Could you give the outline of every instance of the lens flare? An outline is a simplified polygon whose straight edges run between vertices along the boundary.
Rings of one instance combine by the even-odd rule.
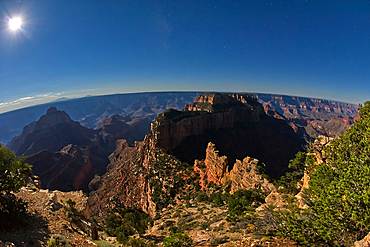
[[[11,30],[18,30],[21,26],[21,19],[19,18],[14,18],[9,20],[9,25]]]

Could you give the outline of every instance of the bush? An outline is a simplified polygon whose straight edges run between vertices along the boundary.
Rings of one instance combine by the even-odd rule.
[[[294,159],[290,160],[289,167],[293,170],[288,172],[287,172],[276,181],[275,184],[277,188],[282,187],[279,192],[288,193],[294,195],[298,193],[300,191],[297,187],[297,183],[301,183],[301,179],[303,176],[306,168],[308,167],[312,168],[314,161],[313,155],[310,155],[303,152],[298,152],[295,157]]]
[[[209,199],[208,194],[207,196],[206,192],[202,191],[199,191],[197,197],[198,202],[207,202]]]
[[[163,246],[166,247],[189,247],[193,244],[193,240],[186,234],[180,233],[174,233],[176,234],[172,234],[170,237],[164,238],[163,242]]]
[[[234,194],[229,196],[228,201],[228,208],[231,216],[232,215],[239,215],[243,214],[243,212],[252,210],[251,209],[251,204],[255,202],[255,206],[265,202],[264,201],[265,196],[264,194],[261,190],[257,189],[254,189],[250,190],[239,190],[234,193]]]
[[[346,134],[333,141],[324,149],[326,158],[323,164],[314,168],[316,168],[310,175],[309,189],[305,190],[304,194],[310,207],[309,209],[303,210],[297,208],[281,215],[283,223],[279,229],[281,235],[292,239],[302,244],[307,245],[352,246],[355,241],[363,238],[370,230],[370,155],[370,103],[369,101],[359,108],[360,112],[360,119],[356,121],[354,126],[347,130]]]
[[[65,204],[64,210],[68,218],[70,218],[71,221],[75,223],[79,222],[79,220],[80,216],[75,207],[76,203],[76,202],[71,199],[69,199],[65,201],[66,205]]]
[[[25,219],[27,218],[26,207],[27,204],[21,200],[16,198],[13,193],[18,192],[20,188],[25,184],[24,180],[25,172],[32,167],[25,163],[23,158],[16,157],[14,153],[2,145],[0,145],[0,216],[1,220],[0,229],[7,229],[18,226],[23,225],[26,223]]]
[[[55,235],[47,242],[50,247],[70,247],[72,246],[68,239],[65,236],[61,235]]]
[[[112,244],[103,240],[98,240],[100,241],[94,241],[95,244],[99,247],[114,247],[116,246]]]
[[[130,237],[126,244],[127,247],[151,247],[158,246],[152,242],[146,242],[145,240],[138,238],[132,237],[131,239]]]
[[[107,215],[104,222],[104,231],[110,236],[115,236],[120,243],[124,243],[128,241],[130,236],[136,234],[144,234],[148,226],[148,224],[152,224],[152,220],[150,216],[141,210],[133,208],[129,208],[122,205],[117,204]]]

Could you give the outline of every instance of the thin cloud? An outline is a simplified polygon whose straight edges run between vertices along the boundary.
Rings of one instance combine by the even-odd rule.
[[[51,100],[52,100],[62,95],[64,93],[47,93],[45,94],[41,94],[33,96],[29,96],[20,98],[13,101],[5,102],[0,103],[0,108],[8,107],[16,105],[23,104],[34,103],[32,104],[44,103],[44,101]]]
[[[35,105],[40,104],[48,103],[53,101],[56,100],[61,97],[75,98],[84,97],[88,91],[90,94],[91,92],[99,90],[99,89],[94,88],[96,89],[87,89],[76,91],[71,91],[55,93],[50,92],[48,93],[44,93],[32,96],[23,97],[12,101],[5,102],[1,102],[0,105],[0,114],[10,111],[18,109]]]

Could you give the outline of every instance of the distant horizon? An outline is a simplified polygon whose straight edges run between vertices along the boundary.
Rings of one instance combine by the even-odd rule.
[[[33,101],[30,100],[31,97],[26,98],[23,103],[21,99],[16,101],[16,104],[11,105],[11,101],[9,105],[3,105],[0,102],[0,114],[3,114],[32,107],[41,105],[50,104],[54,102],[57,103],[64,101],[75,100],[84,98],[104,96],[115,95],[137,94],[154,93],[203,93],[207,92],[218,93],[242,93],[261,94],[265,94],[279,96],[297,97],[313,99],[326,100],[331,101],[348,104],[357,105],[365,103],[361,102],[357,104],[355,103],[348,102],[337,100],[306,96],[298,95],[287,94],[275,93],[257,92],[237,91],[216,91],[204,90],[200,91],[194,90],[172,90],[170,91],[150,91],[128,92],[124,92],[122,93],[118,92],[105,94],[101,94],[93,95],[89,94],[81,96],[73,95],[52,95],[49,97],[42,98],[38,98]],[[10,109],[11,110],[4,111],[4,109]],[[37,103],[33,103],[36,101]]]

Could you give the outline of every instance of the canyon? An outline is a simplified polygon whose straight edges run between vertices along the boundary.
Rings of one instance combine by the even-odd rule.
[[[154,92],[148,93],[119,94],[98,96],[92,96],[75,99],[68,99],[30,107],[0,114],[0,144],[7,144],[17,135],[21,134],[23,127],[30,123],[38,120],[40,116],[44,114],[46,110],[53,106],[68,113],[72,120],[80,122],[83,126],[91,128],[96,128],[107,118],[113,115],[118,114],[124,116],[129,116],[133,119],[147,117],[152,121],[157,115],[170,108],[180,110],[187,104],[193,103],[197,96],[205,92]],[[328,121],[333,117],[345,118],[346,117],[354,117],[358,112],[358,106],[356,105],[332,101],[293,96],[264,94],[255,93],[259,102],[264,105],[268,105],[286,118],[296,119],[307,119],[311,121],[317,120]]]

